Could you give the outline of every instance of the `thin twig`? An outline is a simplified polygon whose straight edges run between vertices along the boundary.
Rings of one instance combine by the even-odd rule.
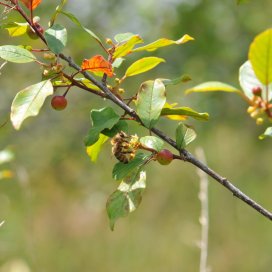
[[[200,262],[199,271],[202,272],[208,272],[209,268],[207,267],[208,249],[208,243],[209,221],[209,216],[208,195],[208,175],[198,168],[197,169],[197,174],[199,175],[200,181],[200,185],[199,198],[201,205],[201,213],[199,221],[200,221],[201,229],[201,240],[199,245],[200,247]],[[197,148],[196,151],[196,155],[198,159],[202,161],[206,164],[206,161],[204,152],[202,148]]]

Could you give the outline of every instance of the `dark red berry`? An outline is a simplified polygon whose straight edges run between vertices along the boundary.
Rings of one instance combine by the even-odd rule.
[[[262,92],[262,89],[259,87],[255,87],[252,89],[252,93],[256,96],[261,96]]]
[[[173,159],[173,156],[172,152],[166,149],[165,149],[161,150],[161,151],[157,153],[156,158],[156,159],[159,163],[163,165],[167,165],[170,164]]]
[[[67,99],[63,96],[54,96],[51,100],[51,106],[56,110],[64,110],[66,108],[67,104]]]

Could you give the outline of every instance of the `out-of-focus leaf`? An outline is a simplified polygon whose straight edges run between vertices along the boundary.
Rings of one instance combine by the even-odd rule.
[[[206,82],[198,85],[192,88],[186,90],[185,93],[188,94],[194,92],[205,92],[218,91],[229,92],[238,93],[242,92],[238,89],[228,84],[227,84],[220,82],[214,81],[210,81],[212,82]]]
[[[8,30],[9,36],[14,37],[24,35],[26,33],[29,26],[29,24],[28,23],[24,23],[13,22],[9,23],[3,24],[0,26],[0,28]]]
[[[50,80],[46,80],[36,84],[32,85],[17,93],[12,103],[11,110],[11,121],[15,129],[19,130],[24,120],[29,117],[38,115],[39,112],[47,96],[53,94],[53,88],[52,84]]]
[[[163,146],[164,146],[164,142],[159,138],[154,136],[144,136],[146,137],[141,137],[140,139],[140,143],[144,146],[155,150],[158,151],[162,150]]]
[[[92,110],[90,114],[92,122],[93,127],[89,130],[88,134],[85,139],[85,144],[86,146],[90,146],[94,144],[99,138],[99,134],[106,128],[110,129],[117,123],[118,123],[120,116],[115,113],[113,109],[109,107],[106,107],[98,110],[96,109]]]
[[[262,84],[256,76],[251,64],[250,61],[246,61],[240,68],[239,73],[239,81],[244,93],[249,99],[253,99],[253,94],[252,90],[257,87],[261,88],[262,90],[262,97],[265,97],[267,89],[268,90],[269,98],[270,101],[272,98],[272,83],[269,84],[268,88],[263,84]]]
[[[127,216],[130,213],[136,210],[140,204],[142,199],[142,194],[146,186],[146,174],[143,170],[142,172],[134,174],[128,177],[120,183],[119,187],[116,191],[112,193],[107,202],[107,211],[110,222],[110,227],[113,231],[115,223],[118,218]]]
[[[83,26],[80,22],[72,13],[66,12],[62,10],[58,13],[60,13],[64,15],[68,18],[75,24],[81,28],[86,32],[93,38],[101,45],[102,45],[102,41],[101,40],[94,32],[87,28]]]
[[[259,136],[259,139],[262,140],[269,137],[270,138],[272,138],[272,127],[268,127],[263,134]]]
[[[142,84],[138,93],[137,98],[136,105],[137,103],[136,111],[144,125],[148,128],[152,128],[158,120],[161,114],[162,109],[166,101],[165,87],[163,83],[158,79],[154,80],[156,81],[151,80],[143,83]]]
[[[8,179],[13,177],[13,175],[12,171],[8,170],[1,170],[0,173],[0,180],[3,179]]]
[[[143,73],[152,69],[162,62],[165,62],[165,60],[161,58],[155,57],[146,57],[136,61],[131,65],[130,65],[126,71],[125,76],[126,77],[133,76],[138,74]]]
[[[14,155],[12,151],[11,153],[11,150],[7,149],[0,151],[0,164],[6,163],[12,161],[14,159]]]
[[[238,5],[243,4],[249,2],[249,0],[238,0],[236,1]]]
[[[119,45],[117,45],[115,50],[113,54],[113,57],[114,59],[123,57],[127,55],[131,52],[135,45],[143,42],[142,38],[138,35],[133,35],[135,36],[132,36],[127,40]]]
[[[145,163],[146,159],[150,156],[142,153],[138,153],[133,160],[132,159],[129,163],[125,164],[121,162],[116,163],[113,169],[112,175],[115,180],[121,180],[127,176],[128,176],[134,171]]]
[[[186,34],[179,39],[175,41],[174,40],[170,40],[165,38],[160,39],[156,41],[141,47],[136,48],[132,50],[133,52],[144,51],[154,51],[158,49],[159,48],[175,44],[179,45],[185,43],[189,41],[194,40],[194,38]]]
[[[122,64],[125,59],[123,58],[117,58],[113,61],[112,66],[114,68],[119,68]]]
[[[45,31],[44,36],[46,40],[48,46],[50,50],[56,54],[60,54],[65,47],[67,43],[67,32],[66,28],[61,25],[57,24],[54,25]]]
[[[19,46],[9,45],[3,45],[5,46],[0,46],[0,57],[5,60],[10,62],[19,63],[25,63],[32,62],[36,60],[36,58],[32,53],[25,49]]]
[[[258,35],[251,44],[250,46],[249,53],[249,59],[251,63],[256,76],[260,81],[262,83],[265,85],[269,85],[272,81],[272,28],[271,28],[267,30]]]
[[[107,128],[102,131],[101,133],[109,137],[114,137],[118,132],[122,131],[126,132],[128,128],[128,125],[126,121],[125,120],[122,120],[118,121],[118,123],[114,125],[111,129],[107,129]]]
[[[128,32],[126,33],[121,33],[114,36],[114,40],[118,43],[122,43],[127,41],[128,40],[133,36],[135,36],[135,34]]]
[[[87,153],[90,158],[92,162],[96,162],[98,158],[100,152],[103,145],[108,139],[109,137],[106,136],[102,134],[99,134],[99,139],[93,145],[89,146],[86,147],[86,149]]]
[[[29,10],[33,10],[38,7],[38,5],[43,1],[41,0],[20,0]]]
[[[93,58],[83,60],[82,64],[81,65],[82,70],[87,70],[94,73],[104,73],[111,77],[114,75],[113,72],[111,63],[104,59],[104,57],[100,55],[96,55],[96,56],[91,57]]]
[[[67,2],[67,0],[61,0],[61,3],[56,7],[55,11],[52,16],[49,23],[49,27],[51,27],[54,23],[55,22],[58,15],[59,14],[60,14],[63,8]]]
[[[161,112],[161,116],[172,116],[170,115],[177,116],[184,116],[191,117],[197,120],[206,121],[209,119],[209,114],[207,113],[200,113],[188,107],[169,108],[164,107]]]
[[[161,80],[165,86],[172,85],[176,85],[180,83],[185,83],[191,80],[192,80],[190,76],[188,75],[182,75],[181,77],[173,79],[161,79]]]
[[[180,122],[176,130],[176,142],[179,149],[183,149],[184,148],[193,141],[194,141],[197,135],[194,129],[191,127]]]

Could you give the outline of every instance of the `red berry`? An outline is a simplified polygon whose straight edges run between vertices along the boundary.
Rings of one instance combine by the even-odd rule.
[[[67,99],[63,96],[54,96],[51,100],[51,106],[56,110],[62,110],[66,108],[67,104]]]
[[[172,152],[166,149],[165,149],[161,150],[161,151],[157,153],[156,158],[156,159],[159,163],[163,165],[167,165],[170,164],[173,159],[173,156]]]
[[[256,96],[261,96],[262,92],[262,89],[259,87],[255,87],[252,89],[252,93]]]

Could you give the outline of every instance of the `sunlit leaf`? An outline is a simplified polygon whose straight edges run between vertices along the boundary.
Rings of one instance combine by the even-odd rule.
[[[272,138],[272,127],[268,127],[263,134],[259,136],[259,139],[262,140],[266,138]]]
[[[128,32],[126,33],[120,33],[114,36],[114,40],[118,43],[122,43],[128,40],[133,36],[135,36],[135,34],[133,33]]]
[[[138,92],[136,102],[137,106],[136,111],[144,125],[148,128],[152,128],[155,125],[159,118],[163,107],[166,101],[166,97],[165,88],[164,84],[158,79],[154,81],[152,80],[144,82],[141,86]]]
[[[112,176],[115,180],[121,180],[127,176],[128,176],[134,171],[144,164],[149,155],[148,155],[141,153],[137,153],[134,159],[129,162],[130,163],[125,164],[121,162],[116,163],[113,169]]]
[[[272,81],[272,28],[271,28],[267,30],[258,35],[251,44],[250,46],[249,53],[249,59],[252,65],[254,71],[257,77],[264,85],[269,85]]]
[[[111,63],[104,59],[104,57],[100,55],[97,55],[93,57],[92,58],[83,60],[82,64],[81,65],[82,70],[87,70],[94,73],[104,73],[111,77],[114,75],[113,72]]]
[[[29,117],[38,115],[39,112],[47,96],[53,94],[53,87],[49,79],[36,84],[32,85],[17,93],[12,103],[11,110],[11,121],[15,129],[19,130],[24,120]]]
[[[110,222],[110,227],[113,231],[115,223],[118,218],[127,216],[130,213],[134,211],[140,205],[142,198],[142,194],[146,186],[146,173],[142,171],[138,174],[137,172],[131,176],[127,177],[124,181],[121,182],[117,190],[111,194],[107,202],[107,211]]]
[[[33,10],[37,7],[38,7],[38,5],[43,1],[41,0],[20,0],[28,9]]]
[[[194,40],[194,38],[186,34],[179,39],[175,41],[174,40],[170,40],[165,38],[160,39],[156,41],[141,47],[136,48],[132,50],[133,52],[144,51],[154,51],[158,49],[159,48],[175,44],[179,45],[185,43],[189,41]]]
[[[184,148],[193,141],[196,137],[197,136],[195,130],[191,127],[180,122],[176,130],[176,142],[179,149],[183,149]]]
[[[32,53],[25,49],[19,46],[7,45],[3,45],[5,46],[0,46],[0,57],[5,60],[10,62],[19,63],[25,63],[32,62],[36,60],[36,58]]]
[[[117,45],[113,54],[113,58],[116,59],[116,58],[120,58],[127,55],[131,52],[135,45],[143,42],[142,38],[138,35],[133,35],[135,36],[132,36],[127,40],[119,45]]]
[[[176,116],[187,117],[191,117],[197,120],[205,121],[209,119],[209,114],[207,113],[200,113],[188,107],[179,107],[175,108],[169,107],[171,108],[164,107],[161,112],[161,116],[172,116],[170,115]],[[178,120],[184,120],[182,118]],[[179,119],[175,119],[177,120]]]
[[[160,138],[153,136],[145,136],[140,138],[140,142],[143,146],[153,149],[157,151],[159,151],[163,149],[164,144],[163,140],[160,139]]]
[[[0,26],[0,28],[8,30],[9,36],[14,37],[23,35],[27,32],[29,25],[28,23],[22,23],[13,22],[9,23],[3,24]]]
[[[123,58],[117,58],[113,61],[112,66],[114,68],[119,68],[122,64],[125,59]]]
[[[66,28],[61,25],[57,24],[54,25],[45,31],[44,36],[46,40],[48,46],[50,50],[56,54],[60,54],[65,47],[67,42],[67,32]]]
[[[86,150],[88,155],[90,158],[92,162],[96,162],[98,158],[100,152],[103,145],[108,139],[109,137],[106,136],[102,134],[99,134],[99,139],[92,145],[91,146],[87,146]]]
[[[186,90],[185,93],[188,94],[194,92],[210,92],[218,91],[229,92],[238,93],[242,92],[238,89],[228,84],[226,84],[221,82],[213,81],[209,81],[211,82],[206,82],[198,85],[192,88]]]
[[[117,123],[118,123],[120,116],[115,113],[113,109],[109,107],[106,107],[98,110],[96,109],[92,110],[90,114],[92,122],[92,127],[89,131],[87,137],[86,135],[85,144],[86,146],[90,146],[94,144],[99,138],[99,134],[106,128],[110,129]]]
[[[268,92],[269,96],[269,100],[271,100],[272,98],[272,83],[270,83],[268,87],[267,87],[259,81],[255,74],[251,64],[250,61],[246,61],[240,68],[239,73],[239,81],[244,93],[249,99],[253,99],[253,94],[252,90],[258,87],[262,89],[262,97],[266,97],[266,92]]]
[[[161,58],[155,57],[146,57],[136,61],[130,66],[128,68],[125,74],[126,77],[133,76],[138,74],[143,73],[150,70],[155,67],[162,62],[165,62],[165,60]]]

